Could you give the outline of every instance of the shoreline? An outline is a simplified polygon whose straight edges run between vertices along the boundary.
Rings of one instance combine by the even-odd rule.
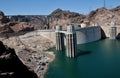
[[[44,56],[48,58],[48,60],[47,58],[45,62],[45,60],[43,61],[44,65],[42,68],[44,69],[42,71],[40,67],[41,66],[40,64],[37,68],[37,69],[34,70],[35,72],[38,76],[38,78],[45,78],[45,74],[47,73],[49,66],[55,59],[55,54],[53,52],[49,51],[45,52],[43,52]],[[44,58],[43,57],[43,59],[44,59]]]
[[[51,55],[49,56],[54,56],[52,57],[51,58],[49,64],[47,64],[44,74],[44,77],[42,78],[45,78],[45,74],[46,74],[49,68],[49,66],[55,59],[55,54],[52,52],[47,52],[47,54]]]

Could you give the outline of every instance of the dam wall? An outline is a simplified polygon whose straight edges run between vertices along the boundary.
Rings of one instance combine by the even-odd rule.
[[[101,28],[98,26],[91,26],[93,27],[80,28],[75,30],[77,39],[77,44],[81,44],[90,42],[98,40],[102,39],[101,38]],[[36,33],[52,41],[54,41],[52,42],[56,44],[56,41],[55,30],[37,30]],[[66,38],[66,37],[64,34],[64,42]]]
[[[117,26],[116,31],[117,31],[116,34],[117,32],[116,37],[119,38],[120,38],[120,26]]]
[[[36,31],[38,35],[40,35],[50,40],[54,43],[56,43],[56,39],[55,30],[38,30]]]
[[[99,26],[92,26],[94,27],[89,27],[83,28],[76,30],[77,42],[77,44],[81,44],[90,42],[98,40],[102,39],[101,38],[101,30]]]
[[[109,37],[110,37],[110,28],[112,27],[108,26],[100,26],[101,28],[102,35],[100,36],[104,37],[102,36]],[[116,38],[120,38],[120,26],[115,26],[116,28]]]
[[[101,27],[101,31],[102,35],[100,35],[104,38],[105,37],[110,37],[110,31],[109,33],[110,27],[111,26],[99,26]]]

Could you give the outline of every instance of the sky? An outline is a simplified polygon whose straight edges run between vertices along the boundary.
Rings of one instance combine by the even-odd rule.
[[[96,9],[104,6],[104,0],[0,0],[0,10],[4,12],[6,16],[7,15],[47,15],[49,14],[58,8],[62,9],[63,10],[68,10],[72,12],[76,12],[82,14],[87,14],[92,10],[96,10]],[[120,0],[105,0],[105,4],[106,8],[113,8],[120,5]]]

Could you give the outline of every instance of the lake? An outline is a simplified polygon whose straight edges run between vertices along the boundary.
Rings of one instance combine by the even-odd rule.
[[[101,40],[93,42],[92,42],[85,44],[78,45],[78,52],[81,52],[81,54],[77,57],[75,59],[71,59],[65,56],[65,51],[57,51],[54,49],[51,50],[56,54],[56,58],[49,66],[49,68],[46,74],[45,73],[45,78],[120,78],[120,40],[116,40],[104,39],[105,40]]]

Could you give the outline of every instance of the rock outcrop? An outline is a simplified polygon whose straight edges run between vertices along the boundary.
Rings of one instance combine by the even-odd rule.
[[[110,10],[111,11],[116,14],[119,14],[120,16],[120,6],[117,6],[117,7]]]
[[[66,11],[59,9],[57,9],[54,11],[49,15],[25,15],[27,16],[22,15],[14,16],[10,16],[10,21],[13,22],[20,23],[21,22],[25,22],[31,24],[29,26],[35,27],[33,28],[35,29],[50,29],[54,28],[57,24],[60,24],[66,26],[71,23],[80,23],[85,17],[85,15],[80,14],[73,12],[68,11],[64,10]]]
[[[80,14],[78,13],[72,12],[65,10],[58,9],[54,11],[48,16],[50,17],[54,17],[55,19],[55,20],[51,22],[51,29],[52,27],[52,26],[56,26],[58,24],[62,25],[66,27],[68,24],[75,23],[80,23],[85,19],[85,15]]]
[[[2,11],[0,11],[0,24],[6,23],[9,22],[9,19],[7,18],[6,17]]]
[[[0,78],[39,78],[37,76],[34,72],[29,70],[28,67],[27,67],[20,61],[15,52],[14,49],[8,47],[4,45],[3,44],[0,40]]]
[[[58,20],[61,19],[69,19],[70,21],[70,23],[77,23],[81,22],[81,19],[82,21],[85,17],[86,16],[78,13],[68,11],[70,10],[64,10],[58,9],[54,11],[48,16],[51,16],[52,18],[52,16],[58,19]]]
[[[29,23],[25,22],[21,22],[16,24],[12,26],[11,25],[11,29],[15,32],[19,32],[23,31],[24,32],[29,31],[33,31],[34,30],[34,26]]]
[[[105,26],[110,24],[112,20],[113,21],[117,24],[115,25],[120,25],[120,21],[119,23],[120,19],[120,6],[117,7],[112,9],[108,9],[103,7],[98,9],[94,11],[91,11],[89,14],[89,16],[88,14],[86,18],[95,23],[98,23],[100,25]]]
[[[1,21],[4,17],[4,13],[1,11],[0,12],[0,19]]]
[[[14,32],[10,27],[10,26],[6,24],[6,25],[1,26],[0,28],[0,32],[1,34],[6,33],[13,33]]]

